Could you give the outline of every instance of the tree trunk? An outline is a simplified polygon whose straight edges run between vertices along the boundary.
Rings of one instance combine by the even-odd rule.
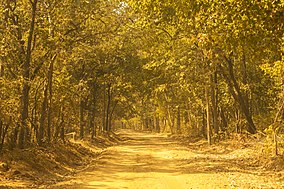
[[[156,116],[155,121],[156,119],[156,132],[160,133],[160,121],[159,116]]]
[[[174,131],[173,129],[174,127],[174,114],[172,117],[171,114],[170,109],[168,105],[167,110],[167,121],[171,132],[173,135]]]
[[[112,129],[112,119],[114,111],[118,103],[118,102],[117,100],[114,104],[109,116],[109,131],[113,130]]]
[[[40,121],[38,136],[38,137],[37,141],[40,146],[43,144],[44,134],[45,128],[44,124],[45,125],[46,112],[48,100],[48,87],[46,86],[44,90],[44,95],[42,105]]]
[[[235,113],[236,125],[236,133],[241,133],[242,132],[241,117],[239,110],[240,109],[236,109]]]
[[[193,120],[193,116],[192,116],[193,114],[191,110],[192,108],[191,103],[189,98],[189,103],[187,105],[187,111],[185,115],[186,120],[186,124],[188,124],[189,128],[189,130],[193,133],[191,134],[195,133],[194,134],[199,132],[197,127],[196,126],[196,125]]]
[[[153,121],[151,117],[147,117],[148,123],[148,130],[153,131]]]
[[[221,120],[221,124],[222,128],[221,126],[222,131],[225,131],[228,127],[227,118],[226,120],[225,114],[223,108],[221,108],[220,111]]]
[[[3,127],[3,123],[1,119],[0,122],[0,139],[1,141],[4,125]]]
[[[247,71],[246,58],[245,54],[243,54],[242,59],[242,64],[241,68],[242,68],[243,81],[242,81],[244,85],[247,85],[248,84],[247,79]],[[246,90],[244,96],[245,105],[246,103],[249,108],[249,94],[248,90]]]
[[[97,98],[96,100],[97,88],[98,87],[96,83],[97,82],[94,82],[90,85],[92,85],[91,96],[92,96],[91,101],[90,109],[89,114],[90,115],[89,118],[89,130],[91,134],[91,139],[94,139],[96,136],[96,127],[95,120],[96,106]]]
[[[102,126],[102,131],[106,131],[107,130],[106,123],[106,85],[104,82],[103,93],[104,91],[103,96],[103,111]]]
[[[181,118],[180,111],[180,107],[178,107],[177,118],[177,133],[180,134],[181,132]]]
[[[4,144],[5,138],[8,132],[9,127],[12,121],[11,122],[11,118],[9,122],[9,123],[6,124],[6,127],[5,125],[1,120],[0,123],[0,130],[1,128],[0,133],[1,133],[0,140],[0,152],[2,151]]]
[[[249,106],[250,105],[246,104],[246,100],[244,99],[243,94],[242,94],[239,86],[235,78],[233,70],[233,63],[231,59],[230,60],[228,59],[227,63],[228,61],[229,74],[233,83],[233,85],[237,93],[238,101],[241,108],[246,118],[248,125],[247,131],[253,134],[257,133],[256,132],[256,128],[252,119],[252,116],[250,112]]]
[[[52,88],[53,80],[53,73],[54,63],[56,59],[57,55],[56,53],[52,58],[50,64],[48,72],[48,84],[49,96],[48,101],[49,107],[48,105],[47,122],[47,140],[49,144],[51,140],[51,134],[52,110],[52,100],[53,92]],[[49,25],[49,37],[54,38],[54,32],[53,21],[50,14],[50,10],[48,11],[47,12],[47,18]],[[48,3],[47,5],[46,3],[46,8],[49,9]]]
[[[1,119],[0,121],[0,142],[1,140],[0,145],[0,153],[2,151],[4,140],[4,125]],[[3,139],[2,141],[2,137],[3,135]]]
[[[110,113],[111,97],[111,84],[108,84],[107,87],[107,99],[106,114],[105,120],[106,126],[106,131],[109,132],[110,130],[110,123],[109,121]]]
[[[167,118],[164,117],[162,123],[163,121],[163,126],[162,133],[164,133],[166,129],[167,125]]]
[[[59,126],[60,134],[60,138],[64,143],[65,141],[65,131],[64,120],[64,116],[62,111],[61,113],[60,122],[58,128]]]
[[[4,65],[1,61],[0,63],[0,77],[3,77],[4,75]]]
[[[141,130],[148,130],[149,127],[148,120],[147,118],[144,118],[143,123],[143,129]]]
[[[53,92],[52,88],[53,78],[53,69],[55,60],[57,55],[56,56],[55,54],[51,60],[48,72],[48,89],[49,93],[48,98],[48,105],[47,122],[47,142],[50,143],[51,139],[51,129],[52,113],[52,100]]]
[[[38,116],[37,118],[38,114],[37,109],[38,109],[39,97],[38,98],[39,89],[42,84],[41,82],[37,87],[35,91],[34,97],[33,98],[34,102],[32,110],[31,121],[31,125],[32,123],[33,130],[36,140],[38,139]]]
[[[95,112],[93,108],[92,108],[89,113],[89,127],[91,134],[91,139],[94,139],[96,136],[95,120]]]
[[[206,115],[207,121],[207,136],[208,144],[211,145],[212,143],[211,129],[210,120],[210,107],[209,96],[209,92],[207,86],[205,90],[206,102],[206,109],[207,117]]]
[[[214,133],[217,134],[218,134],[219,130],[218,119],[218,88],[217,74],[217,70],[216,69],[211,77],[211,95],[212,109],[212,113]]]
[[[27,140],[28,132],[27,119],[28,119],[29,99],[29,93],[30,85],[29,87],[30,75],[30,66],[32,55],[32,42],[34,34],[35,24],[35,20],[38,0],[33,0],[35,1],[31,2],[32,6],[32,14],[27,44],[26,55],[26,59],[23,65],[23,84],[21,101],[21,126],[20,131],[18,144],[19,148],[24,148],[25,142],[26,138]]]
[[[247,125],[247,131],[252,134],[255,134],[256,132],[256,128],[253,121],[252,116],[250,112],[249,108],[244,99],[243,94],[242,94],[239,86],[235,78],[234,72],[233,69],[233,63],[231,58],[229,58],[225,57],[227,64],[228,62],[228,66],[229,78],[226,74],[222,67],[222,65],[220,68],[225,79],[226,80],[229,87],[229,90],[235,100],[236,101],[237,101],[240,107],[240,109],[244,115],[248,124]]]
[[[56,122],[55,125],[55,127],[54,136],[53,136],[55,140],[59,139],[57,138],[60,137],[60,133],[61,125],[62,125],[64,120],[63,119],[63,107],[61,104],[61,107],[59,109]]]
[[[201,132],[204,137],[207,137],[207,131],[206,133],[207,128],[206,117],[206,109],[203,109],[202,114],[202,125]]]
[[[83,99],[80,99],[80,103],[79,107],[80,105],[79,111],[80,109],[79,113],[80,121],[80,139],[83,139],[84,137],[84,104]]]
[[[174,134],[175,120],[175,114],[173,113],[170,127],[172,135],[173,134]]]
[[[281,119],[283,119],[284,113],[284,86],[282,92],[282,97],[280,99],[279,103],[279,107],[274,119],[273,125],[276,125],[278,121],[279,123],[279,117],[281,122]],[[273,130],[274,130],[273,136],[274,140],[275,151],[275,155],[279,155],[278,152],[278,139],[277,137],[279,129],[279,126],[274,126]],[[283,78],[282,83],[284,83],[284,79]]]

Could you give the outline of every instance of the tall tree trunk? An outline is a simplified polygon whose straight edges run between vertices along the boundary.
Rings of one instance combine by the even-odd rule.
[[[48,84],[49,96],[48,101],[49,107],[48,105],[47,122],[47,140],[49,144],[51,140],[51,134],[52,110],[52,106],[53,106],[52,102],[53,92],[52,88],[53,80],[53,75],[54,63],[56,59],[57,55],[56,53],[52,58],[50,64],[48,72]],[[53,22],[52,18],[50,14],[50,10],[46,12],[48,13],[47,14],[49,26],[49,37],[54,38],[54,29]],[[47,3],[45,4],[47,9],[50,9],[50,4]]]
[[[218,90],[217,72],[216,67],[212,76],[211,74],[211,95],[212,109],[212,113],[214,133],[217,134],[218,134],[219,130],[218,119]]]
[[[102,125],[102,131],[106,131],[107,130],[106,123],[106,103],[107,105],[106,100],[106,83],[104,83],[103,90],[103,110]]]
[[[4,65],[1,61],[0,63],[0,77],[3,77],[4,75]]]
[[[155,117],[156,123],[156,132],[160,133],[160,121],[159,116],[157,116]]]
[[[147,117],[143,119],[143,126],[142,130],[148,130],[149,126],[148,120]]]
[[[30,88],[29,84],[30,78],[30,67],[32,55],[32,42],[34,34],[35,25],[35,21],[37,8],[37,4],[38,0],[33,0],[35,1],[31,1],[32,7],[32,14],[27,44],[26,55],[26,59],[23,65],[23,83],[22,94],[21,101],[22,99],[21,114],[21,126],[20,131],[18,144],[19,148],[24,148],[25,142],[26,138],[27,140],[28,132],[27,119],[28,119],[29,99],[29,92]]]
[[[221,130],[224,131],[228,128],[228,125],[224,110],[223,109],[223,108],[220,109],[221,123]]]
[[[202,114],[202,125],[201,132],[204,137],[207,137],[207,131],[206,133],[207,129],[206,114],[206,109],[207,108],[203,109]]]
[[[64,143],[65,141],[65,131],[64,120],[64,116],[62,112],[61,116],[61,120],[59,125],[60,131],[60,138]]]
[[[235,112],[236,126],[236,133],[241,133],[242,132],[241,117],[239,110],[239,109],[236,108]]]
[[[242,71],[242,75],[243,81],[242,81],[244,85],[247,85],[248,84],[247,79],[247,68],[246,61],[246,57],[243,51],[242,62],[242,67],[241,65]],[[248,107],[250,107],[249,104],[249,94],[248,90],[246,90],[244,96],[245,105],[246,103]]]
[[[3,133],[4,129],[4,125],[1,119],[0,122],[0,141],[2,141],[2,136],[2,134],[4,139],[4,132]],[[0,142],[0,153],[2,150],[4,141],[3,139],[3,142]]]
[[[233,69],[233,64],[232,59],[228,59],[227,63],[228,61],[229,74],[233,83],[233,85],[237,93],[238,101],[241,108],[246,118],[248,125],[248,129],[247,127],[248,132],[252,133],[252,134],[256,133],[256,128],[252,119],[252,116],[250,112],[249,106],[244,98],[239,86],[235,78],[234,72]]]
[[[0,136],[0,152],[1,152],[4,146],[4,144],[5,138],[8,132],[9,127],[12,121],[11,117],[9,121],[6,125],[5,127],[5,125],[1,120],[0,123],[0,130],[1,128],[0,133],[1,133]]]
[[[46,112],[48,100],[48,87],[46,86],[44,90],[44,95],[42,105],[40,121],[39,129],[38,138],[37,140],[39,145],[41,146],[43,144],[44,136],[45,126],[44,126],[45,124]]]
[[[181,117],[180,108],[178,105],[177,118],[177,133],[180,134],[181,132]]]
[[[82,98],[82,96],[80,100],[80,105],[78,106],[80,106],[79,110],[80,124],[80,139],[83,139],[84,137],[84,102]]]
[[[98,86],[95,81],[93,84],[92,82],[92,88],[91,92],[92,91],[91,95],[92,95],[90,110],[89,124],[89,128],[91,133],[91,139],[94,139],[96,136],[96,128],[95,119],[96,107],[96,103],[97,101],[96,96],[98,88]]]
[[[147,117],[149,129],[151,131],[153,131],[153,122],[152,117]]]
[[[211,129],[210,120],[210,107],[209,92],[208,88],[207,86],[205,90],[206,102],[206,109],[207,117],[206,115],[207,121],[207,136],[208,144],[211,145],[212,143]]]
[[[190,131],[193,133],[198,133],[198,127],[197,129],[196,125],[193,120],[192,116],[193,114],[191,109],[192,109],[191,103],[189,98],[189,103],[187,105],[187,110],[185,118],[186,116],[186,122],[189,126]]]
[[[38,114],[37,110],[38,108],[39,98],[38,96],[40,95],[38,95],[40,87],[41,87],[42,83],[40,83],[36,88],[35,93],[33,98],[34,102],[32,110],[31,121],[32,126],[34,131],[33,130],[36,140],[38,139],[38,116],[37,118]]]
[[[57,55],[54,55],[51,60],[48,72],[48,89],[49,93],[48,98],[48,105],[47,122],[47,142],[50,143],[51,139],[51,129],[52,113],[52,102],[53,92],[52,88],[53,80],[53,69],[55,60]]]
[[[96,136],[95,120],[95,113],[94,108],[91,108],[90,112],[89,113],[89,127],[91,134],[91,139],[94,139]]]
[[[51,139],[51,121],[52,95],[52,85],[53,67],[54,61],[56,57],[56,54],[51,60],[48,71],[47,78],[47,84],[44,91],[44,97],[42,107],[40,120],[40,124],[38,138],[38,144],[41,146],[44,138],[45,126],[45,120],[47,116],[47,126],[46,130],[47,134],[47,142],[49,143]],[[46,117],[46,113],[47,111],[47,115]]]
[[[167,125],[167,118],[165,117],[164,116],[162,121],[163,125],[162,133],[164,133],[166,129]]]
[[[112,109],[110,113],[109,120],[109,131],[113,130],[112,129],[112,119],[114,111],[118,103],[118,102],[117,100],[114,104]]]
[[[167,122],[169,126],[170,130],[173,135],[174,131],[174,128],[173,130],[174,126],[174,115],[171,116],[170,108],[168,105],[167,109],[167,113],[165,114],[167,114],[166,119],[167,117]]]
[[[57,120],[55,124],[55,129],[53,137],[55,141],[58,139],[60,133],[60,129],[61,115],[61,110],[62,112],[61,108],[62,109],[61,107],[58,112]]]
[[[225,58],[228,65],[229,78],[226,74],[221,65],[220,68],[225,79],[226,80],[229,87],[229,90],[235,100],[236,101],[237,101],[240,107],[240,109],[244,115],[248,124],[247,125],[247,130],[248,132],[253,134],[256,133],[256,128],[253,121],[252,116],[250,112],[249,107],[245,100],[238,84],[235,77],[233,69],[233,62],[232,58],[229,58],[225,57]]]
[[[3,131],[4,125],[2,120],[0,120],[0,139],[1,141]]]
[[[171,129],[171,133],[174,134],[175,130],[174,132],[175,122],[175,116],[174,112],[171,114],[174,114],[170,117],[172,117],[170,128]]]
[[[274,120],[273,125],[274,125],[278,122],[282,120],[281,119],[283,120],[284,116],[284,84],[283,86],[282,91],[282,96],[279,101],[279,106],[276,114]],[[277,137],[279,129],[279,126],[274,126],[273,130],[274,130],[274,134],[273,134],[275,150],[275,155],[279,155],[278,152],[278,137]],[[284,78],[282,79],[282,83],[283,85],[284,83]]]
[[[110,113],[111,97],[111,84],[108,84],[107,87],[107,99],[106,114],[105,120],[106,126],[106,131],[109,132],[110,130],[110,123],[109,121]]]

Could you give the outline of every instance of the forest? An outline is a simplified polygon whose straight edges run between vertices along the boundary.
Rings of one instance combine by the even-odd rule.
[[[226,0],[222,1],[212,0],[146,0],[140,1],[126,0],[0,0],[0,153],[8,153],[16,149],[28,149],[36,146],[45,147],[66,140],[71,133],[76,140],[94,140],[99,136],[106,137],[118,129],[129,129],[203,138],[211,145],[229,138],[234,134],[266,137],[274,155],[282,154],[284,143],[284,35],[284,0]]]

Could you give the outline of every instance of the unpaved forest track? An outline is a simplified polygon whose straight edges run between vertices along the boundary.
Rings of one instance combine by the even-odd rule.
[[[204,153],[185,146],[163,134],[139,133],[125,130],[119,134],[130,139],[117,146],[111,147],[105,150],[102,155],[87,168],[64,182],[59,183],[54,186],[49,186],[49,188],[76,188],[80,189],[89,188],[116,189],[114,188],[145,189],[173,189],[206,188],[284,188],[284,183],[276,173],[265,171],[260,167],[253,164],[247,163],[254,160],[250,157],[243,156],[241,159],[232,152],[226,152]]]

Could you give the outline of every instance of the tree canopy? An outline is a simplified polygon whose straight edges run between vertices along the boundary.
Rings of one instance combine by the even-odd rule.
[[[284,17],[284,4],[283,0],[221,1],[212,0],[174,1],[170,0],[156,1],[111,0],[107,1],[81,0],[35,0],[25,1],[5,0],[0,3],[1,16],[0,23],[0,149],[6,146],[10,148],[18,147],[22,148],[34,144],[42,145],[64,139],[65,134],[69,132],[77,132],[80,138],[95,138],[98,133],[109,132],[122,125],[128,125],[136,129],[141,129],[198,135],[203,135],[209,139],[222,133],[233,131],[254,133],[265,130],[271,123],[283,121],[284,91],[284,60],[283,56],[284,42],[283,29]]]

